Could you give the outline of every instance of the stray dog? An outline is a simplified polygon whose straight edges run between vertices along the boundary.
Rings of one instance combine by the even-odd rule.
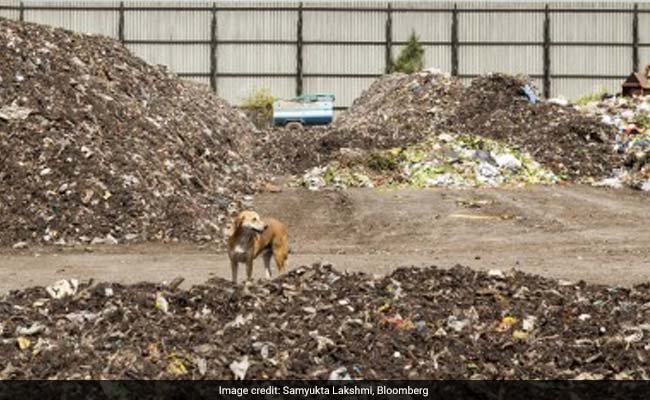
[[[233,283],[237,283],[238,266],[241,261],[246,264],[247,281],[252,279],[253,261],[262,253],[267,277],[272,278],[270,263],[272,255],[280,272],[286,271],[286,262],[288,254],[288,235],[286,227],[278,220],[271,218],[261,219],[257,213],[252,211],[243,211],[236,218],[234,222],[234,231],[228,241],[228,254],[231,262],[232,278]]]

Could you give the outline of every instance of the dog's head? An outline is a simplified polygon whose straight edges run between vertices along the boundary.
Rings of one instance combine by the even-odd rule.
[[[244,229],[249,229],[258,233],[261,233],[267,226],[256,212],[250,211],[244,211],[239,214],[235,220],[235,229],[239,228]]]

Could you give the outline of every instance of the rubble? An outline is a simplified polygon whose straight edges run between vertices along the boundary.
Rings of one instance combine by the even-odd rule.
[[[405,147],[367,153],[361,151],[333,161],[322,167],[312,168],[304,173],[299,183],[311,190],[317,190],[323,187],[331,187],[339,189],[350,187],[370,187],[389,186],[430,187],[439,186],[463,188],[484,186],[488,187],[529,184],[550,184],[558,181],[557,176],[534,161],[529,155],[520,153],[492,140],[470,135],[456,135],[442,134],[429,138],[418,144]]]
[[[261,182],[248,151],[252,145],[252,125],[242,114],[198,84],[183,81],[159,66],[151,66],[134,56],[117,41],[105,37],[76,34],[65,30],[0,18],[0,154],[0,237],[0,246],[18,242],[75,244],[87,240],[112,244],[130,240],[223,240],[222,223],[240,207],[243,196],[252,194]]]
[[[250,285],[233,286],[230,282],[219,278],[186,290],[148,283],[133,285],[80,283],[76,296],[49,299],[43,287],[8,292],[0,302],[2,326],[0,353],[6,364],[14,367],[0,372],[1,379],[175,379],[414,379],[570,379],[596,373],[609,380],[621,375],[633,379],[648,379],[650,287],[647,283],[633,288],[610,287],[576,282],[561,282],[512,270],[487,273],[458,266],[450,270],[431,268],[401,268],[386,276],[339,272],[328,265],[298,268],[271,281],[266,280]],[[166,312],[160,310],[160,298],[165,299]]]

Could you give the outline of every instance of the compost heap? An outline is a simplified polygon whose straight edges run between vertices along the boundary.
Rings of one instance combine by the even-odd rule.
[[[636,96],[634,97],[609,97],[580,106],[579,109],[587,115],[600,118],[604,124],[610,125],[616,128],[615,150],[623,159],[622,166],[609,177],[595,184],[599,185],[617,187],[628,185],[634,188],[650,191],[650,96]]]
[[[274,129],[261,140],[271,169],[278,173],[302,174],[306,169],[319,167],[307,172],[303,180],[311,188],[337,181],[346,181],[348,186],[368,186],[383,182],[415,182],[416,186],[460,186],[501,185],[505,183],[554,182],[556,178],[578,180],[605,177],[621,163],[616,153],[612,151],[616,131],[596,118],[583,114],[573,108],[542,101],[532,104],[521,89],[526,85],[532,86],[526,77],[498,74],[487,74],[474,79],[469,87],[464,87],[457,78],[435,71],[428,70],[412,74],[394,74],[377,79],[355,102],[349,110],[340,114],[329,129],[307,129],[295,131]],[[378,170],[372,166],[378,156],[384,158],[391,152],[409,152],[415,147],[428,153],[411,160],[398,160],[399,177],[395,177],[394,170]],[[502,147],[497,153],[487,154],[481,146],[466,146],[468,137],[475,145],[480,137],[493,141],[488,147]],[[500,165],[497,159],[505,154],[519,159],[519,163]],[[523,168],[513,171],[513,164],[522,164]],[[419,171],[426,167],[425,180]],[[438,140],[441,134],[446,140]]]
[[[250,161],[245,156],[251,140],[250,125],[240,113],[199,85],[182,81],[160,67],[148,65],[116,41],[103,37],[82,35],[60,29],[0,19],[0,174],[0,245],[19,240],[65,244],[78,241],[113,243],[124,240],[221,239],[223,235],[218,224],[239,207],[243,197],[254,190],[256,183]]]
[[[2,378],[31,379],[202,378],[388,379],[409,378],[432,379],[648,379],[650,291],[648,283],[629,289],[552,280],[515,271],[481,272],[458,266],[450,270],[431,268],[400,268],[388,276],[374,277],[361,273],[341,273],[328,266],[316,265],[310,268],[301,267],[276,279],[239,287],[219,278],[187,290],[147,283],[130,286],[83,283],[65,279],[48,288],[39,287],[8,293],[0,301]]]
[[[311,190],[317,190],[323,187],[342,189],[349,187],[366,187],[389,186],[428,187],[441,186],[462,188],[488,186],[521,185],[533,183],[550,184],[558,181],[557,176],[532,159],[529,155],[518,152],[492,140],[474,135],[452,135],[443,133],[437,136],[433,135],[419,143],[405,147],[398,147],[388,150],[374,151],[369,153],[348,151],[323,167],[315,167],[305,172],[299,182]]]
[[[583,114],[573,108],[547,102],[530,103],[521,93],[522,86],[527,84],[527,79],[500,74],[489,74],[475,78],[464,93],[450,117],[441,127],[442,129],[465,134],[470,133],[494,139],[521,150],[529,153],[534,159],[550,169],[561,177],[574,180],[583,178],[602,177],[609,175],[620,163],[619,157],[611,150],[616,132],[598,119]]]
[[[324,164],[339,157],[342,149],[352,148],[367,151],[390,148],[418,143],[429,135],[446,111],[451,109],[455,100],[462,91],[462,83],[446,74],[429,70],[408,75],[401,72],[385,76],[377,80],[356,99],[349,110],[338,115],[329,129],[311,128],[292,130],[275,128],[267,131],[265,136],[260,139],[258,146],[259,158],[264,159],[268,168],[276,173],[300,174],[306,169]]]

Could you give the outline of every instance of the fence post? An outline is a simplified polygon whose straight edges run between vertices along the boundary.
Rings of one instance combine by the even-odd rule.
[[[633,71],[638,73],[639,69],[639,21],[638,4],[635,2],[634,7],[632,30],[633,39],[632,43],[633,47],[632,57]]]
[[[297,32],[296,37],[297,37],[296,46],[297,44],[296,53],[296,96],[302,95],[303,91],[303,56],[302,52],[303,48],[303,4],[304,3],[300,2],[298,8],[297,28]]]
[[[125,41],[124,28],[125,23],[124,18],[124,3],[120,2],[119,6],[118,27],[118,39],[123,45]]]
[[[20,22],[24,22],[24,3],[21,1],[19,4],[19,20]]]
[[[543,93],[545,98],[549,98],[551,95],[551,88],[550,71],[551,67],[550,50],[550,43],[551,39],[550,34],[550,17],[549,6],[547,3],[545,6],[544,19],[544,31],[543,33],[544,37],[543,50]]]
[[[385,73],[389,74],[392,66],[392,10],[391,4],[389,1],[387,4],[387,9],[385,33]]]
[[[217,93],[217,75],[216,77],[217,69],[217,14],[216,3],[212,3],[212,13],[211,26],[210,33],[211,31],[210,44],[210,84],[211,90],[215,93]]]
[[[458,25],[458,15],[457,4],[455,4],[452,12],[451,35],[451,74],[454,76],[458,76],[459,72],[459,59],[458,52],[459,48]]]

